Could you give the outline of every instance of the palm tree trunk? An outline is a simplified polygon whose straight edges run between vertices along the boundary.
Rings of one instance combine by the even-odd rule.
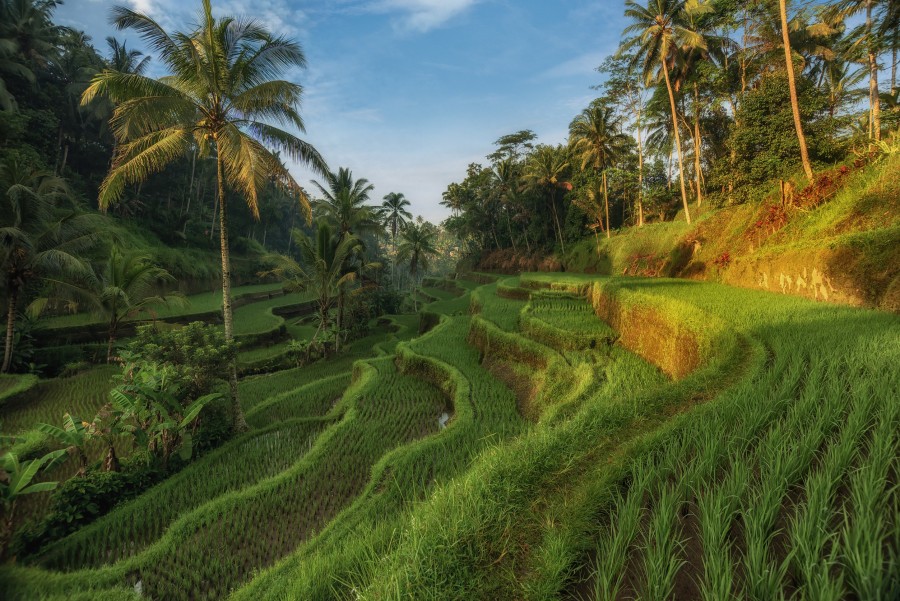
[[[16,286],[12,285],[9,290],[8,299],[8,310],[4,357],[2,368],[2,373],[8,373],[10,368],[13,349],[15,328],[16,306],[18,299],[18,290]]]
[[[871,112],[870,127],[872,133],[871,137],[876,141],[880,141],[881,137],[880,102],[878,83],[878,75],[877,54],[874,45],[872,19],[872,12],[873,0],[867,0],[866,5],[866,27],[868,42],[868,57],[870,77],[869,82],[870,108]]]
[[[643,202],[643,165],[644,161],[643,152],[641,130],[641,111],[638,109],[636,124],[636,128],[638,149],[639,169],[638,174],[639,180],[637,204],[638,204],[638,227],[642,227],[644,225]]]
[[[694,82],[694,154],[697,201],[697,206],[700,207],[702,203],[702,190],[701,186],[702,176],[702,170],[701,155],[702,145],[700,129],[700,117],[699,94],[698,84]]]
[[[609,208],[608,197],[607,176],[605,168],[602,173],[602,179],[604,198],[605,211],[606,227],[606,235],[608,239],[611,238]]]
[[[233,328],[233,314],[231,294],[231,279],[230,258],[228,239],[228,230],[224,175],[224,165],[221,156],[217,154],[217,174],[220,226],[220,240],[222,267],[223,316],[226,341],[230,343],[234,341]],[[237,380],[236,359],[233,359],[229,368],[229,382],[234,423],[234,430],[238,432],[246,431],[248,427],[239,402]]]
[[[562,232],[560,224],[556,207],[555,198],[555,193],[551,188],[551,206],[557,233],[558,238],[563,254],[565,254],[565,250]]]
[[[511,219],[508,212],[506,212],[508,231],[510,239],[513,249],[514,253],[517,253],[516,243],[515,242],[511,225]]]
[[[112,351],[114,344],[116,331],[115,326],[111,324],[108,333],[107,362],[108,363],[112,363]]]
[[[781,25],[787,72],[794,122],[800,148],[801,158],[804,171],[810,183],[814,181],[814,177],[809,158],[805,137],[803,132],[798,100],[789,35],[786,0],[780,0]]]
[[[681,146],[679,128],[677,120],[677,113],[674,95],[665,58],[663,56],[662,63],[662,68],[667,88],[670,104],[675,142],[678,160],[681,192],[686,220],[689,225],[691,222],[684,176],[683,156]]]

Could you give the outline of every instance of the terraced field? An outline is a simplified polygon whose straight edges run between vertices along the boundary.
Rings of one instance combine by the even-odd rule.
[[[241,380],[241,399],[253,430],[190,465],[181,473],[49,548],[29,565],[0,569],[0,595],[5,599],[129,598],[136,590],[154,599],[480,599],[895,599],[900,597],[900,375],[900,321],[896,316],[705,283],[547,274],[527,274],[489,283],[429,282],[421,336],[418,317],[402,315],[334,360]]]

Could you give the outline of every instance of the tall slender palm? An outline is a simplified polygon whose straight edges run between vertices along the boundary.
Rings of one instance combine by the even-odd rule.
[[[305,131],[299,111],[302,86],[276,78],[287,70],[307,64],[300,45],[291,40],[273,35],[255,21],[230,17],[214,18],[210,0],[204,0],[193,31],[168,33],[150,17],[120,6],[112,11],[118,29],[134,28],[172,74],[158,79],[108,70],[97,75],[81,99],[87,104],[99,95],[107,95],[117,106],[111,121],[117,145],[111,169],[100,188],[99,205],[105,208],[121,199],[127,185],[136,184],[187,154],[195,143],[202,157],[215,155],[217,167],[224,320],[226,340],[234,340],[227,202],[229,189],[243,196],[254,217],[258,218],[258,191],[271,181],[295,193],[309,221],[312,217],[307,197],[272,148],[324,174],[328,166],[315,148],[282,127]],[[237,395],[236,367],[232,363],[230,382],[236,429],[246,428]]]
[[[60,281],[89,275],[89,267],[80,255],[98,243],[108,225],[103,217],[62,206],[69,192],[62,180],[46,173],[26,168],[13,161],[9,161],[0,168],[0,267],[5,275],[0,283],[6,295],[7,320],[4,357],[1,371],[8,372],[13,354],[15,325],[18,306],[30,283],[36,280],[54,279]]]
[[[392,270],[391,275],[393,283],[395,272],[395,268],[397,247],[396,242],[398,233],[413,216],[407,209],[411,204],[402,193],[391,192],[383,197],[383,202],[381,208],[381,212],[391,232],[392,248]]]
[[[512,208],[519,203],[520,185],[520,164],[514,157],[510,156],[500,161],[494,166],[493,175],[494,183],[503,212],[506,218],[509,237],[515,253],[516,251],[516,244],[512,229]],[[526,245],[529,246],[526,233]]]
[[[324,174],[325,183],[313,182],[323,196],[322,200],[316,202],[315,208],[320,217],[332,223],[336,228],[339,236],[350,233],[360,236],[365,233],[374,233],[380,229],[377,207],[367,204],[370,193],[375,189],[366,178],[354,179],[350,169],[341,167],[336,173],[330,172]]]
[[[637,47],[633,62],[635,65],[641,62],[645,79],[650,82],[657,72],[661,70],[668,94],[675,141],[675,147],[678,158],[681,192],[686,221],[691,222],[684,175],[684,164],[675,98],[670,73],[681,45],[700,47],[704,44],[699,36],[684,25],[684,0],[647,0],[647,7],[641,6],[633,0],[626,0],[625,16],[634,21],[625,30],[624,34],[637,34],[625,44],[630,48]]]
[[[301,230],[296,229],[291,233],[300,253],[300,262],[286,255],[270,255],[266,260],[274,266],[264,275],[274,275],[283,280],[286,290],[290,292],[297,291],[310,292],[316,296],[319,322],[318,328],[313,340],[331,325],[331,310],[349,285],[356,281],[358,273],[346,269],[353,255],[359,251],[360,239],[352,234],[344,234],[336,244],[328,223],[320,223],[314,238],[305,235]]]
[[[885,14],[879,15],[885,23],[892,18],[897,19],[898,8],[896,0],[841,0],[838,4],[838,9],[847,16],[865,12],[865,23],[859,36],[859,43],[865,46],[869,75],[870,133],[870,138],[878,142],[881,138],[881,111],[878,78],[879,67],[878,62],[878,56],[882,49],[882,27],[875,28],[876,11],[884,10]]]
[[[565,254],[565,247],[557,208],[556,197],[557,190],[564,184],[564,180],[569,168],[569,163],[567,155],[563,148],[544,145],[539,145],[529,157],[525,164],[523,175],[523,182],[526,188],[537,190],[548,191],[550,195],[550,204],[556,230],[557,237],[561,250]]]
[[[611,107],[605,107],[599,104],[595,104],[585,109],[570,123],[570,145],[580,159],[582,172],[589,167],[601,173],[605,212],[605,229],[607,237],[611,237],[610,228],[607,176],[607,170],[617,159],[628,137],[620,133],[617,120]]]
[[[800,149],[802,165],[807,178],[811,183],[814,179],[801,119],[795,78],[793,58],[789,35],[789,22],[787,12],[786,0],[779,0],[779,4],[781,24],[781,29],[790,96],[794,123]]]
[[[408,261],[413,283],[413,290],[418,285],[420,270],[428,270],[430,258],[437,255],[434,227],[427,223],[419,223],[411,222],[401,231],[401,243],[398,250],[399,260]],[[414,310],[417,310],[416,298],[413,294]]]

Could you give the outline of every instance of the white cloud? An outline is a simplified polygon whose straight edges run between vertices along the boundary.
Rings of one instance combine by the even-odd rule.
[[[367,7],[374,12],[390,13],[399,12],[404,14],[396,24],[402,29],[420,32],[426,32],[443,25],[481,0],[377,0]]]

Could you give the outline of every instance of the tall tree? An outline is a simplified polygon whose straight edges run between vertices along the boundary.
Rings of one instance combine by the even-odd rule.
[[[565,246],[557,206],[557,192],[565,183],[565,179],[570,165],[565,148],[545,145],[539,145],[529,157],[525,164],[523,176],[523,183],[527,189],[549,192],[551,211],[557,237],[561,250],[565,254]]]
[[[32,280],[48,280],[65,281],[87,277],[91,270],[81,255],[99,242],[107,224],[101,216],[65,206],[69,192],[63,181],[47,173],[28,168],[10,160],[0,167],[0,262],[4,277],[1,283],[6,295],[7,318],[4,357],[1,372],[9,371],[14,348],[14,335],[18,307]]]
[[[401,243],[398,250],[400,260],[408,261],[413,281],[413,291],[418,286],[420,270],[428,270],[430,258],[439,254],[436,245],[436,234],[433,226],[427,222],[419,223],[411,222],[401,231]],[[413,296],[414,308],[416,308],[415,293]]]
[[[781,28],[787,74],[795,128],[797,134],[803,168],[808,179],[811,183],[814,178],[801,119],[799,103],[795,78],[794,65],[789,35],[789,23],[787,11],[786,0],[779,0],[779,5],[781,21]]]
[[[633,22],[625,30],[625,34],[637,34],[625,44],[630,49],[637,48],[633,64],[642,63],[644,76],[648,82],[652,80],[657,72],[661,71],[668,93],[675,144],[678,161],[681,192],[686,221],[691,222],[684,176],[684,162],[678,120],[678,114],[670,72],[674,65],[680,45],[702,46],[702,41],[697,34],[683,25],[683,16],[684,2],[680,0],[649,0],[646,7],[639,5],[633,0],[627,0],[625,14]]]
[[[411,204],[402,193],[391,192],[383,197],[383,202],[381,208],[381,212],[391,232],[392,249],[391,270],[392,283],[394,281],[397,246],[396,242],[398,233],[413,216],[407,209]]]
[[[272,274],[283,280],[287,292],[295,292],[302,291],[311,293],[316,297],[319,323],[312,340],[317,340],[320,333],[326,331],[331,323],[331,311],[335,303],[342,297],[346,288],[357,280],[357,272],[346,269],[353,255],[359,251],[361,241],[355,236],[346,232],[337,242],[328,223],[320,223],[314,237],[306,236],[300,229],[295,229],[292,234],[296,245],[300,253],[300,262],[286,255],[272,255],[265,258],[273,267],[263,274]],[[334,343],[338,351],[340,335]],[[338,327],[342,325],[339,320]]]
[[[607,175],[607,169],[614,163],[627,139],[619,130],[612,108],[596,103],[582,111],[569,126],[571,147],[581,160],[581,169],[592,168],[601,174],[605,211],[605,229],[607,237],[611,237],[610,226]]]
[[[242,195],[254,217],[258,219],[258,193],[269,181],[293,192],[310,221],[311,213],[307,197],[273,149],[323,174],[329,172],[324,160],[312,145],[283,128],[292,127],[303,132],[304,126],[300,113],[301,85],[276,78],[290,68],[303,68],[307,64],[302,49],[297,42],[272,34],[253,19],[215,18],[210,0],[203,0],[195,30],[169,33],[150,17],[123,7],[113,8],[114,22],[119,29],[134,28],[171,73],[159,79],[107,70],[97,76],[82,97],[83,104],[105,94],[117,105],[112,120],[117,146],[110,171],[100,188],[100,206],[105,208],[121,199],[127,185],[136,184],[187,154],[196,143],[201,156],[216,156],[222,269],[223,311],[226,341],[234,340],[227,201],[229,189]],[[238,399],[236,365],[232,361],[230,383],[236,430],[247,428]]]
[[[320,217],[334,225],[339,236],[350,233],[360,236],[365,233],[376,233],[380,228],[377,207],[368,204],[370,193],[375,189],[366,178],[354,179],[350,169],[341,167],[336,173],[330,172],[324,174],[325,184],[312,181],[324,198],[315,203],[315,208]]]
[[[881,17],[883,24],[897,18],[898,9],[896,0],[840,0],[838,7],[843,14],[849,16],[865,12],[865,22],[858,37],[860,43],[865,49],[869,75],[870,138],[878,142],[881,138],[881,105],[878,78],[879,67],[878,62],[878,57],[882,49],[884,28],[875,24],[876,18]]]

